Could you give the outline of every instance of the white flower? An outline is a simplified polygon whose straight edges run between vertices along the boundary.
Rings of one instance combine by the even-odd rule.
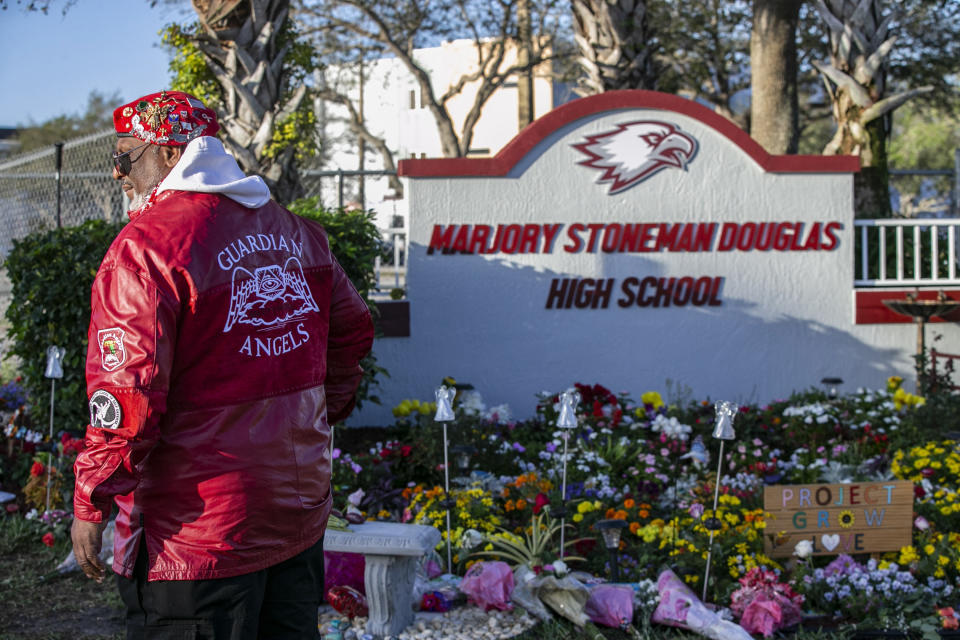
[[[482,543],[484,539],[483,535],[478,531],[471,528],[463,532],[460,541],[460,547],[464,549],[471,549]]]
[[[794,555],[801,559],[805,559],[811,556],[814,552],[812,541],[804,539],[806,540],[800,540],[795,546]]]
[[[555,574],[562,577],[568,573],[569,569],[565,563],[561,560],[555,560],[552,564]]]
[[[365,491],[361,488],[350,494],[349,494],[347,499],[349,504],[358,507],[363,499],[365,495]]]

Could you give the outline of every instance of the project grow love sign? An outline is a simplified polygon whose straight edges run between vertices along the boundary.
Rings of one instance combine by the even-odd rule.
[[[841,484],[776,485],[766,487],[764,491],[764,510],[770,513],[765,533],[765,553],[771,557],[785,557],[793,554],[796,544],[802,540],[811,541],[815,555],[830,555],[894,551],[911,544],[913,520],[914,486],[908,480]]]

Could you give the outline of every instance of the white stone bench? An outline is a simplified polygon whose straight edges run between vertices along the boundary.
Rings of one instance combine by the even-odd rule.
[[[442,540],[438,530],[430,526],[382,522],[368,522],[360,525],[350,525],[350,531],[326,530],[323,550],[333,552],[361,553],[365,558],[365,570],[364,581],[369,614],[366,632],[378,637],[396,636],[413,622],[413,591],[418,559]]]

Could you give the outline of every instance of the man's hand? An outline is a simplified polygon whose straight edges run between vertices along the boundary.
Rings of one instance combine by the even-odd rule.
[[[84,521],[75,518],[72,525],[71,534],[75,558],[86,576],[101,583],[105,574],[105,568],[98,557],[102,544],[102,535],[106,526],[106,522],[96,523]]]

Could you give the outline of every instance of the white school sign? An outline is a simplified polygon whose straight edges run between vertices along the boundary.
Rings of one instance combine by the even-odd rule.
[[[890,374],[910,375],[913,328],[909,325],[856,325],[854,320],[853,227],[853,174],[859,167],[856,157],[771,156],[736,126],[699,104],[674,96],[646,91],[621,91],[573,101],[536,120],[494,158],[405,160],[400,165],[411,206],[408,258],[409,337],[379,339],[374,348],[379,361],[391,374],[384,382],[382,407],[366,406],[352,424],[390,423],[390,408],[404,398],[428,399],[446,374],[476,386],[488,404],[508,403],[519,418],[533,414],[537,391],[560,391],[575,382],[596,383],[635,394],[663,389],[667,378],[691,387],[696,397],[765,402],[818,383],[823,377],[840,376],[848,386],[881,387]]]

